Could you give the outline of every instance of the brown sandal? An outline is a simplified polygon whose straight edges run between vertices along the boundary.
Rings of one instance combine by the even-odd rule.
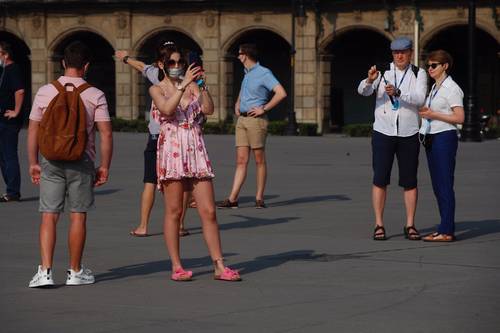
[[[455,236],[453,235],[442,234],[438,232],[435,232],[435,233],[428,235],[422,238],[423,241],[428,242],[451,242],[455,241]]]
[[[421,240],[421,237],[417,229],[413,226],[405,226],[404,229],[404,235],[406,239],[411,240]]]
[[[374,230],[373,239],[374,240],[387,240],[386,235],[384,227],[382,226],[377,225]],[[376,232],[380,230],[382,230],[382,232]]]

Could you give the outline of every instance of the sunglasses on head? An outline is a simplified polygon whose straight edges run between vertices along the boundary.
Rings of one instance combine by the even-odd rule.
[[[442,65],[442,63],[429,63],[431,64],[426,64],[426,68],[428,69],[430,68],[435,69],[440,65]]]
[[[169,68],[170,67],[177,65],[181,66],[185,66],[186,63],[185,60],[181,59],[177,61],[170,59],[166,62],[166,64]]]

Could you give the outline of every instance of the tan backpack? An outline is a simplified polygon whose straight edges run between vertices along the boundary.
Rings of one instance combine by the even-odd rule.
[[[43,115],[38,132],[38,139],[39,149],[41,153],[47,160],[58,161],[73,161],[80,160],[83,156],[87,141],[86,116],[86,110],[83,102],[80,96],[82,92],[91,86],[87,82],[76,88],[73,84],[68,83],[64,86],[56,80],[51,83],[58,90],[58,94],[52,99]],[[67,90],[68,86],[73,86],[72,92]]]

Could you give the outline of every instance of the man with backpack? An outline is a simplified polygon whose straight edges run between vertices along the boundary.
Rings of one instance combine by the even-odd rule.
[[[410,63],[413,53],[411,40],[406,37],[400,37],[391,42],[391,48],[393,59],[389,69],[385,71],[372,66],[368,72],[368,77],[359,84],[358,93],[366,97],[376,93],[375,113],[375,121],[373,125],[372,148],[372,164],[374,173],[372,191],[372,202],[375,214],[375,227],[373,240],[386,240],[386,233],[384,228],[383,217],[387,191],[387,186],[389,185],[394,156],[397,158],[399,170],[399,184],[404,190],[404,199],[406,210],[406,219],[403,231],[406,238],[410,240],[419,240],[420,236],[414,225],[414,220],[417,201],[417,176],[419,148],[419,119],[418,108],[424,104],[427,90],[427,79],[426,72]]]
[[[112,130],[106,99],[102,91],[87,84],[83,77],[88,69],[90,57],[89,50],[83,43],[76,41],[68,45],[64,52],[63,66],[65,70],[63,75],[55,81],[40,88],[35,97],[30,115],[28,134],[28,146],[29,170],[32,182],[40,186],[39,210],[42,215],[40,234],[41,264],[30,282],[29,287],[49,286],[54,284],[52,269],[53,257],[56,238],[56,224],[65,207],[70,211],[69,246],[70,267],[67,272],[66,285],[80,285],[94,283],[94,277],[91,271],[83,267],[81,262],[86,236],[86,223],[87,211],[93,207],[94,200],[93,187],[105,184],[108,179],[113,147]],[[97,126],[100,136],[100,166],[94,168],[96,152],[95,145],[95,130]],[[41,154],[39,163],[38,154],[39,150]]]

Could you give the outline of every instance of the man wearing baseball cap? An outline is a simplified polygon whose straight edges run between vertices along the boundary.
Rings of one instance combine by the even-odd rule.
[[[417,188],[417,180],[418,158],[420,146],[418,137],[419,123],[418,108],[424,104],[427,90],[427,78],[425,70],[418,68],[410,63],[413,52],[413,43],[408,37],[397,37],[391,44],[393,61],[387,70],[373,66],[368,71],[368,77],[359,83],[358,94],[365,96],[371,96],[375,91],[376,95],[372,142],[372,164],[374,173],[372,191],[372,200],[375,216],[374,240],[386,240],[383,217],[387,190],[390,180],[394,156],[397,158],[399,171],[399,184],[404,190],[404,199],[406,210],[406,220],[403,231],[406,238],[410,240],[419,240],[420,236],[414,225],[414,220],[418,193]]]

